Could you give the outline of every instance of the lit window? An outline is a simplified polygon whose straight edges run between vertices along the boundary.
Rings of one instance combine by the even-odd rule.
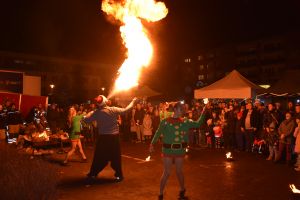
[[[202,60],[203,58],[203,56],[199,55],[198,58],[198,60]]]
[[[204,75],[198,75],[198,80],[204,80],[205,76],[204,78]]]
[[[186,63],[190,63],[191,62],[191,58],[187,58],[183,61]]]
[[[203,70],[204,69],[204,65],[202,63],[200,66],[200,70]]]

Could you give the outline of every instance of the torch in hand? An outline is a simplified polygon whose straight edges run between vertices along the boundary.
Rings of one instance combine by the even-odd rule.
[[[200,119],[205,111],[206,107],[206,106],[209,101],[208,98],[204,98],[203,100],[204,104],[204,107],[201,113],[200,117]]]

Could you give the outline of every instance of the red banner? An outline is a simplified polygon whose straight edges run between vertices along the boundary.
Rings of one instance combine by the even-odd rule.
[[[7,101],[10,101],[15,104],[17,108],[21,111],[21,113],[24,118],[27,117],[27,116],[33,107],[38,106],[38,104],[42,104],[43,108],[46,110],[48,102],[48,97],[44,96],[37,96],[23,95],[19,94],[11,93],[0,92],[0,104],[5,105],[6,100]]]
[[[16,106],[16,108],[20,109],[20,102],[21,94],[13,93],[0,92],[0,105],[1,103],[4,107],[6,105],[4,104],[8,101],[9,101],[15,104]]]
[[[30,113],[30,112],[33,107],[37,107],[40,104],[42,104],[43,108],[46,110],[47,105],[48,97],[42,96],[36,96],[22,95],[21,98],[21,105],[20,110],[24,118],[25,117]]]

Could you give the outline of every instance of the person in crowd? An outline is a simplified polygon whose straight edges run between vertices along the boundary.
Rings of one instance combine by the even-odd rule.
[[[125,114],[120,116],[121,118],[121,122],[122,122],[120,126],[120,131],[122,132],[124,140],[127,141],[131,141],[132,137],[131,130],[130,132],[131,122],[131,114],[130,112],[126,112]]]
[[[200,104],[201,103],[197,102],[196,101],[195,106],[192,110],[192,117],[191,119],[195,121],[198,119],[201,114],[202,110],[200,106]],[[191,129],[193,130],[193,140],[194,140],[193,144],[196,145],[200,146],[201,145],[201,141],[200,126],[199,128],[195,128]]]
[[[174,113],[170,110],[170,106],[169,103],[165,102],[167,103],[161,103],[160,106],[160,118],[161,122],[162,120],[172,116],[173,114]]]
[[[57,105],[53,103],[53,105],[52,103],[49,109],[48,107],[47,116],[48,117],[46,117],[51,131],[55,134],[59,129],[58,122],[59,116],[59,112],[57,110]]]
[[[258,119],[259,119],[257,111],[254,108],[253,110],[253,106],[251,102],[248,102],[246,106],[246,110],[243,112],[242,123],[242,131],[244,132],[246,141],[246,151],[250,152],[252,151],[252,147],[254,140],[256,132],[258,129]]]
[[[215,142],[214,137],[215,137],[213,129],[214,127],[213,123],[211,118],[207,120],[206,123],[206,127],[205,125],[203,131],[205,132],[206,138],[206,144],[208,148],[213,148],[215,147],[214,140]]]
[[[71,149],[67,154],[64,161],[63,162],[64,166],[68,164],[69,157],[70,158],[76,150],[76,147],[78,147],[83,161],[86,162],[87,159],[83,150],[80,138],[81,132],[81,120],[82,120],[84,116],[83,112],[82,114],[78,113],[75,107],[73,105],[69,110],[68,121],[70,129],[69,137],[71,140],[72,145]]]
[[[133,107],[131,113],[130,126],[131,138],[132,142],[137,143],[138,143],[137,130],[137,124],[135,122],[134,117],[136,109],[137,108]]]
[[[204,124],[200,126],[199,131],[199,146],[202,147],[207,147],[207,138],[206,133],[207,123],[202,123]],[[206,118],[207,119],[211,118],[210,109],[209,110],[207,106],[209,103],[205,104],[207,105],[201,106],[199,105],[198,109],[196,106],[195,110],[196,109],[200,111],[200,113],[204,110],[205,110],[204,114]],[[200,116],[199,114],[198,116]]]
[[[195,139],[195,135],[197,134],[197,129],[195,128],[191,128],[191,130],[190,128],[188,132],[189,142],[189,147],[194,147],[196,142],[195,141],[196,137]],[[192,111],[188,111],[187,114],[187,119],[192,120],[193,120],[193,113]]]
[[[277,132],[279,125],[279,115],[277,111],[276,109],[275,111],[275,106],[271,103],[269,104],[268,105],[268,110],[264,115],[263,119],[264,139],[269,147],[269,155],[267,159],[268,160],[273,160],[278,157],[278,149],[277,151],[278,145],[278,130]]]
[[[263,137],[264,136],[263,123],[264,116],[266,112],[267,111],[263,102],[259,101],[258,100],[256,104],[256,108],[258,115],[258,123],[257,128],[258,126],[256,133],[256,138],[257,140],[261,140]]]
[[[279,115],[279,124],[281,124],[281,123],[285,118],[284,111],[283,110],[280,102],[275,102],[275,108],[277,112]]]
[[[139,103],[137,103],[136,108],[134,115],[134,120],[136,125],[137,141],[138,142],[142,142],[144,141],[143,130],[143,121],[145,113],[145,110],[143,109],[141,104]]]
[[[215,148],[220,149],[222,144],[221,145],[221,141],[223,136],[223,130],[221,126],[222,125],[216,125],[213,127],[215,146]]]
[[[220,146],[219,148],[223,147],[228,148],[234,147],[233,146],[233,138],[228,134],[228,130],[226,116],[226,106],[225,109],[223,104],[222,102],[222,107],[220,111],[219,118],[219,126],[221,130],[220,131],[219,136],[220,142]],[[222,145],[221,147],[221,143],[222,141]],[[217,132],[219,132],[218,130]]]
[[[294,118],[296,124],[297,124],[296,119],[300,117],[300,104],[297,103],[295,106],[295,110],[293,118]],[[296,138],[293,137],[292,140],[291,144],[292,146],[292,160],[296,159],[297,155],[296,156],[296,152],[294,152],[295,147],[296,143]]]
[[[287,104],[286,112],[289,112],[292,116],[293,117],[295,111],[294,104],[292,101],[289,101]]]
[[[242,130],[242,118],[243,114],[242,112],[238,112],[237,114],[236,112],[235,130],[235,134],[237,147],[238,151],[244,151],[245,149],[245,135],[243,131]]]
[[[159,110],[157,108],[156,110],[155,108],[154,113],[152,116],[152,122],[153,132],[154,134],[157,130],[159,126],[160,122]]]
[[[7,111],[7,116],[8,134],[8,138],[7,138],[9,143],[13,143],[17,141],[18,135],[20,131],[20,126],[22,125],[23,121],[20,111],[15,107],[17,106],[13,103],[14,104],[11,104],[10,110]]]
[[[300,171],[300,116],[296,116],[296,124],[297,122],[296,126],[298,127],[296,127],[294,132],[294,136],[296,140],[295,146],[294,150],[297,155],[297,160],[295,164],[295,169],[296,171]]]
[[[234,108],[232,104],[228,106],[230,107],[229,108],[225,115],[226,122],[227,124],[226,128],[227,128],[225,132],[224,133],[224,143],[225,147],[232,148],[236,147],[235,146],[235,131],[236,115],[234,111]],[[227,139],[229,140],[226,140]]]
[[[105,105],[108,101],[106,97],[102,95],[98,95],[95,99],[98,109],[88,114],[83,120],[88,123],[96,121],[98,126],[98,135],[95,148],[93,161],[89,172],[86,180],[87,184],[92,184],[97,176],[105,167],[111,161],[111,166],[115,172],[115,179],[118,183],[124,179],[123,175],[121,163],[121,153],[119,137],[119,129],[117,120],[119,115],[123,114],[131,109],[136,101],[135,97],[130,104],[126,108],[112,107]]]
[[[68,119],[68,112],[65,111],[64,108],[57,106],[58,119],[57,120],[58,129],[61,130],[65,131],[69,130]]]
[[[296,104],[295,106],[295,110],[294,117],[295,119],[299,117],[300,117],[300,104]]]
[[[34,115],[34,120],[36,123],[36,124],[40,125],[41,129],[45,129],[48,125],[48,123],[46,117],[46,112],[41,103],[39,103],[35,110]]]
[[[286,153],[286,162],[287,164],[291,164],[291,143],[293,135],[293,132],[295,127],[295,123],[292,117],[291,113],[287,112],[285,116],[286,116],[286,118],[280,125],[278,129],[279,139],[279,150],[278,157],[274,159],[277,163],[281,158],[282,154],[285,149]]]
[[[218,126],[220,125],[220,120],[219,115],[218,115],[216,110],[212,110],[211,113],[211,117],[212,121],[213,129]],[[211,142],[213,146],[214,148],[216,144],[215,138],[216,140],[215,135],[214,133],[211,138],[212,141]],[[220,146],[221,144],[221,138],[219,138],[220,140]]]
[[[184,182],[184,175],[182,171],[183,165],[184,157],[186,150],[188,139],[188,132],[190,128],[195,128],[200,126],[204,121],[204,114],[195,122],[187,119],[182,118],[183,114],[183,109],[182,104],[178,102],[174,107],[174,116],[166,119],[162,120],[157,131],[156,132],[150,145],[150,152],[154,151],[154,145],[158,140],[162,136],[163,145],[162,150],[164,169],[161,179],[160,186],[160,193],[158,199],[162,200],[165,187],[171,171],[172,163],[175,163],[176,168],[176,172],[180,185],[179,199],[186,199],[185,194],[186,190]]]
[[[1,103],[0,105],[0,140],[5,140],[6,136],[6,113],[3,109],[3,107]]]
[[[153,130],[152,124],[152,120],[151,116],[149,112],[146,112],[143,120],[143,132],[145,139],[145,141],[148,141],[152,139],[152,128]]]
[[[4,105],[3,103],[3,108],[4,112],[9,112],[7,111],[11,110],[11,107],[13,103],[10,99],[6,99]]]
[[[154,115],[154,109],[153,105],[149,104],[151,105],[148,105],[148,107],[147,111],[151,117]]]

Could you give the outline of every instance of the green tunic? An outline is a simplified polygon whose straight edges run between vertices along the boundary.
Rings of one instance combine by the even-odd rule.
[[[163,143],[168,144],[174,144],[187,143],[188,141],[188,132],[190,128],[196,128],[200,127],[203,123],[205,118],[202,114],[199,119],[197,121],[193,121],[188,119],[178,118],[172,118],[170,117],[161,121],[158,129],[155,134],[151,143],[155,144],[162,134],[162,139]],[[185,148],[175,149],[162,147],[162,153],[166,155],[184,155],[185,153]]]
[[[77,133],[80,133],[81,129],[81,120],[82,120],[84,115],[82,113],[81,115],[77,115],[72,118],[71,131],[69,137],[71,139],[78,139],[80,138],[80,134]]]

